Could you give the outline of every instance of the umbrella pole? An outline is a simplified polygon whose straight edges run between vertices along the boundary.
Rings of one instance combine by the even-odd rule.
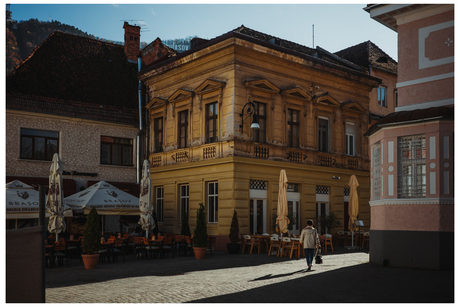
[[[148,228],[146,231],[146,238],[148,238]]]

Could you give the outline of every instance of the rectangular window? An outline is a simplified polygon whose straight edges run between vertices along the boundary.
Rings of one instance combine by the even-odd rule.
[[[329,120],[327,119],[322,118],[318,118],[318,150],[322,152],[328,152],[329,150]]]
[[[163,117],[159,117],[154,119],[154,151],[157,152],[162,152],[163,150]]]
[[[101,136],[101,144],[100,163],[107,165],[112,165],[133,166],[133,141],[132,139],[112,137],[106,136]]]
[[[378,200],[380,199],[381,189],[381,177],[380,173],[381,167],[381,151],[380,142],[373,145],[373,196],[373,200]]]
[[[26,159],[37,160],[52,161],[54,153],[59,153],[58,149],[59,141],[59,132],[21,128],[20,159]]]
[[[218,140],[217,132],[218,118],[218,104],[219,103],[215,102],[206,105],[206,123],[207,127],[206,132],[206,142],[209,143],[217,142]]]
[[[419,136],[398,137],[398,198],[422,198],[426,197],[426,141],[424,135],[417,135]]]
[[[387,88],[383,86],[379,86],[378,91],[378,105],[383,107],[387,107]]]
[[[211,182],[209,183],[208,184],[208,222],[211,223],[217,223],[218,221],[218,182]]]
[[[163,212],[164,194],[164,188],[162,187],[157,187],[156,190],[156,210],[155,208],[157,221],[159,223],[163,223]]]
[[[188,124],[188,110],[183,111],[179,112],[179,117],[178,136],[178,148],[185,148],[187,145]]]
[[[395,107],[398,107],[398,91],[399,90],[395,89]]]
[[[300,120],[299,116],[299,112],[298,110],[288,109],[287,127],[288,131],[288,147],[297,148],[299,147],[299,127],[300,125],[299,120]]]
[[[253,141],[256,142],[261,143],[265,143],[266,141],[266,119],[267,121],[266,112],[266,105],[267,104],[254,101],[255,102],[253,102],[256,108],[256,114],[260,128],[258,129],[253,129]]]
[[[355,150],[356,146],[356,144],[355,138],[356,140],[355,134],[356,136],[355,128],[355,124],[350,122],[347,122],[346,125],[346,154],[351,156],[355,156],[356,154]]]
[[[189,205],[189,185],[187,184],[185,185],[180,185],[180,213],[181,223],[184,216],[188,213]]]

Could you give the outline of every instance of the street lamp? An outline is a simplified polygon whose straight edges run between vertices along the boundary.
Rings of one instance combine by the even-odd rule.
[[[250,127],[252,129],[259,129],[260,127],[258,123],[257,115],[255,111],[256,110],[255,105],[251,102],[249,102],[245,104],[240,115],[240,116],[242,119],[242,121],[240,125],[239,126],[242,130],[243,133],[243,124],[244,120],[250,116],[252,115],[253,117],[252,123]],[[244,111],[246,107],[247,105],[248,107],[246,111],[248,115],[245,119],[244,117]],[[252,110],[251,108],[252,106]]]

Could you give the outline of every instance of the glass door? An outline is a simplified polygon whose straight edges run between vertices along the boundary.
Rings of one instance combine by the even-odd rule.
[[[324,225],[322,228],[321,223],[321,217],[323,216],[327,216],[329,213],[329,204],[324,202],[317,202],[316,205],[316,220],[318,225],[317,229],[319,234],[325,234],[327,233],[327,229]]]
[[[250,233],[251,235],[258,234],[262,234],[266,232],[266,200],[264,199],[250,199]]]

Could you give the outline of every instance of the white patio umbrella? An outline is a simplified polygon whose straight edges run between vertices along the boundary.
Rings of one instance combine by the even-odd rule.
[[[14,180],[6,184],[6,219],[34,219],[39,218],[39,191],[35,190],[32,186],[26,184],[18,180]],[[64,206],[64,217],[72,217],[72,212],[68,206]],[[50,213],[45,211],[45,217],[49,217]],[[45,201],[47,200],[47,196],[45,194]]]
[[[150,177],[150,168],[148,160],[144,160],[143,167],[140,189],[139,207],[140,211],[140,219],[138,223],[140,224],[143,230],[146,230],[146,236],[148,239],[148,231],[156,226],[153,218],[150,213],[153,209],[152,202],[152,181]]]
[[[140,212],[139,207],[139,198],[127,193],[104,181],[100,181],[84,190],[64,198],[64,204],[68,206],[73,210],[83,210],[86,215],[92,208],[96,208],[99,215],[139,215]]]
[[[52,164],[50,168],[49,185],[48,197],[46,202],[46,206],[47,210],[50,214],[48,229],[49,233],[56,233],[55,237],[56,241],[59,241],[59,233],[64,232],[66,226],[63,213],[63,196],[62,185],[63,181],[62,178],[63,166],[59,156],[56,152],[53,156]]]
[[[349,184],[350,188],[348,214],[349,214],[349,218],[348,227],[351,232],[352,230],[352,248],[354,245],[354,231],[358,229],[355,224],[355,219],[356,221],[359,211],[359,202],[357,188],[359,185],[358,181],[355,175],[350,176]]]

